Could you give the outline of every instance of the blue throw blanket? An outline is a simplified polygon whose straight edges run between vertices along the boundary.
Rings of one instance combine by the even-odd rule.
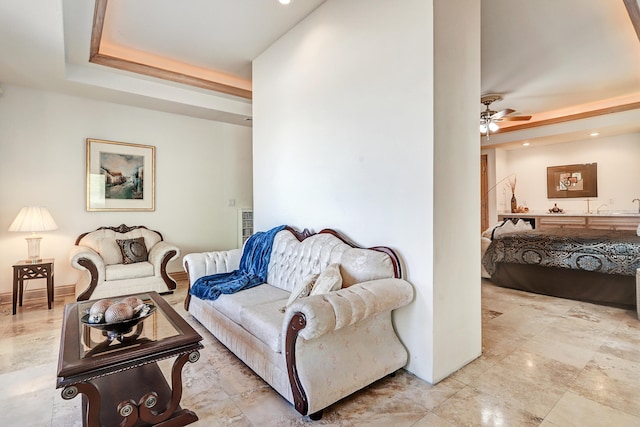
[[[239,269],[228,273],[223,273],[200,277],[192,286],[190,290],[191,294],[201,299],[210,300],[215,300],[222,294],[230,294],[259,285],[266,282],[268,266],[269,262],[274,238],[277,233],[287,226],[282,225],[274,228],[266,232],[259,232],[251,236],[247,241],[244,247],[243,254],[240,263]]]

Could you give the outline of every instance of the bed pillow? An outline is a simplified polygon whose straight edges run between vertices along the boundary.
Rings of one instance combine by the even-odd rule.
[[[638,225],[637,230],[637,235],[640,236],[640,225]]]
[[[503,226],[507,221],[512,221],[508,219],[504,220],[500,221],[491,226],[482,232],[481,236],[486,238],[491,239],[493,238],[493,234],[496,228]]]
[[[496,227],[502,224],[503,223],[500,223],[488,228],[481,233],[481,237],[484,237],[490,239],[492,238],[492,235],[495,228]]]
[[[143,237],[139,237],[137,238],[120,240],[122,239],[115,239],[121,251],[124,264],[131,264],[146,261],[148,260],[148,254]]]
[[[502,234],[520,232],[528,231],[532,230],[532,226],[529,222],[518,219],[515,224],[512,220],[506,219],[502,224],[495,227],[492,233],[491,240]]]
[[[342,277],[340,271],[339,264],[335,263],[326,267],[319,275],[311,291],[310,296],[322,294],[341,289],[342,285]]]
[[[281,308],[280,312],[285,312],[288,307],[296,300],[302,298],[309,296],[319,276],[318,274],[313,274],[306,277],[299,283],[295,287],[291,293],[287,302],[285,306]]]

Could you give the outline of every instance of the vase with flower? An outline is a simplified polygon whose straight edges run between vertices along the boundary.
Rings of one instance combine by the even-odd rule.
[[[514,174],[513,178],[509,178],[509,185],[511,189],[512,193],[511,202],[511,213],[516,213],[518,209],[517,202],[517,200],[515,196],[515,191],[517,179],[517,178]]]

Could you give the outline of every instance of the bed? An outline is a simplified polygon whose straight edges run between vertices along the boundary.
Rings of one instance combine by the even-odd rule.
[[[523,232],[505,233],[494,237],[482,257],[483,266],[491,277],[491,281],[500,286],[560,297],[618,306],[630,309],[636,308],[636,272],[640,265],[640,238],[635,231],[584,229],[537,229]]]

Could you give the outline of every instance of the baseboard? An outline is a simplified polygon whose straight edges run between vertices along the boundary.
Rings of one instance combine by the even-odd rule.
[[[41,300],[46,301],[47,297],[47,293],[46,288],[38,288],[40,289],[25,290],[23,297],[24,302],[37,300]],[[56,286],[54,290],[55,298],[71,296],[75,296],[75,284],[70,285]],[[0,304],[12,304],[12,292],[6,292],[4,293],[0,293]]]

